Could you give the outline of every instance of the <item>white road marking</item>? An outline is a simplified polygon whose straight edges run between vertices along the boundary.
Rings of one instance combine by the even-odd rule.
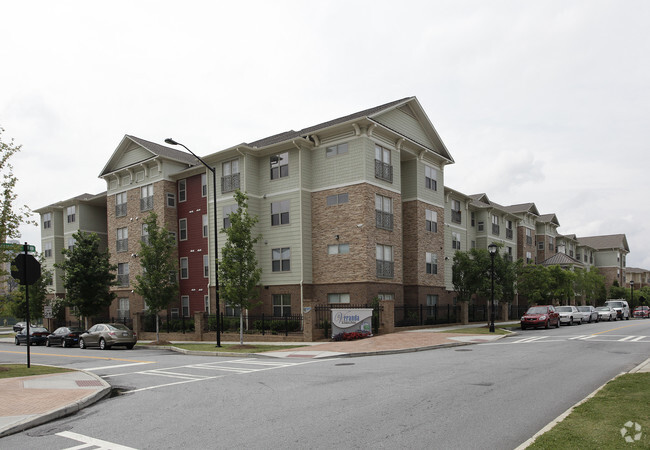
[[[137,363],[125,364],[118,365],[89,368],[82,369],[84,370],[91,371],[98,370],[102,370],[125,367],[134,366],[154,363],[152,362],[141,362]]]
[[[74,440],[85,444],[84,445],[71,447],[70,446],[69,450],[76,449],[87,448],[91,446],[96,446],[100,450],[136,450],[136,449],[118,444],[94,438],[76,433],[68,431],[57,433],[55,435]]]
[[[637,336],[639,337],[634,337],[636,338],[630,340],[633,342],[635,342],[639,341],[645,337],[646,336]]]

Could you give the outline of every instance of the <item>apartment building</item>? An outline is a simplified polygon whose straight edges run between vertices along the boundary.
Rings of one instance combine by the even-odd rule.
[[[635,289],[639,289],[650,285],[650,270],[638,268],[628,267],[626,269],[626,277],[627,285],[624,287],[630,288],[630,283],[633,282]]]
[[[594,264],[605,278],[605,285],[610,287],[615,280],[621,286],[625,286],[627,282],[626,275],[626,255],[630,252],[625,234],[615,234],[613,235],[606,235],[577,238],[579,245],[587,248],[594,249]]]
[[[557,229],[560,225],[556,215],[551,213],[538,216],[536,220],[536,241],[537,247],[536,258],[537,264],[545,261],[553,256],[557,253],[556,242],[558,235]]]

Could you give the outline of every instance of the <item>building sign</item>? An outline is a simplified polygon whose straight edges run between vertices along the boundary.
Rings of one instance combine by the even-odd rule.
[[[372,318],[373,308],[362,309],[331,309],[332,317],[332,337],[344,332],[366,332],[371,333],[372,327]]]

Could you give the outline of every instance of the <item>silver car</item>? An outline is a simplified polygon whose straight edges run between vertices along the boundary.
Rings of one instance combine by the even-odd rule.
[[[596,310],[593,306],[577,306],[577,308],[582,315],[582,321],[587,323],[598,322],[599,318],[598,312]]]
[[[82,349],[95,346],[103,350],[107,350],[114,346],[124,346],[128,349],[132,349],[137,341],[137,337],[135,333],[123,324],[119,323],[104,323],[94,325],[86,332],[81,335],[79,341],[79,347]]]
[[[566,323],[569,325],[573,325],[574,323],[581,324],[582,322],[582,314],[578,310],[576,306],[569,305],[571,306],[559,306],[554,309],[560,314],[560,323]]]
[[[600,306],[602,307],[597,307],[596,310],[599,316],[599,320],[608,320],[606,321],[616,320],[616,311],[612,308],[608,306]]]

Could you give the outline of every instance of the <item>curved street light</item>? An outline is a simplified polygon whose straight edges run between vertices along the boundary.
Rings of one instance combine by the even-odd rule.
[[[176,141],[171,138],[165,139],[165,143],[172,145],[178,145],[184,148],[204,165],[207,169],[211,171],[213,176],[213,186],[214,204],[213,213],[214,231],[215,275],[215,288],[216,310],[216,347],[221,347],[220,338],[221,331],[220,318],[219,280],[218,273],[218,239],[217,216],[217,202],[216,179],[216,169],[208,165],[203,159],[198,156],[183,144]]]

